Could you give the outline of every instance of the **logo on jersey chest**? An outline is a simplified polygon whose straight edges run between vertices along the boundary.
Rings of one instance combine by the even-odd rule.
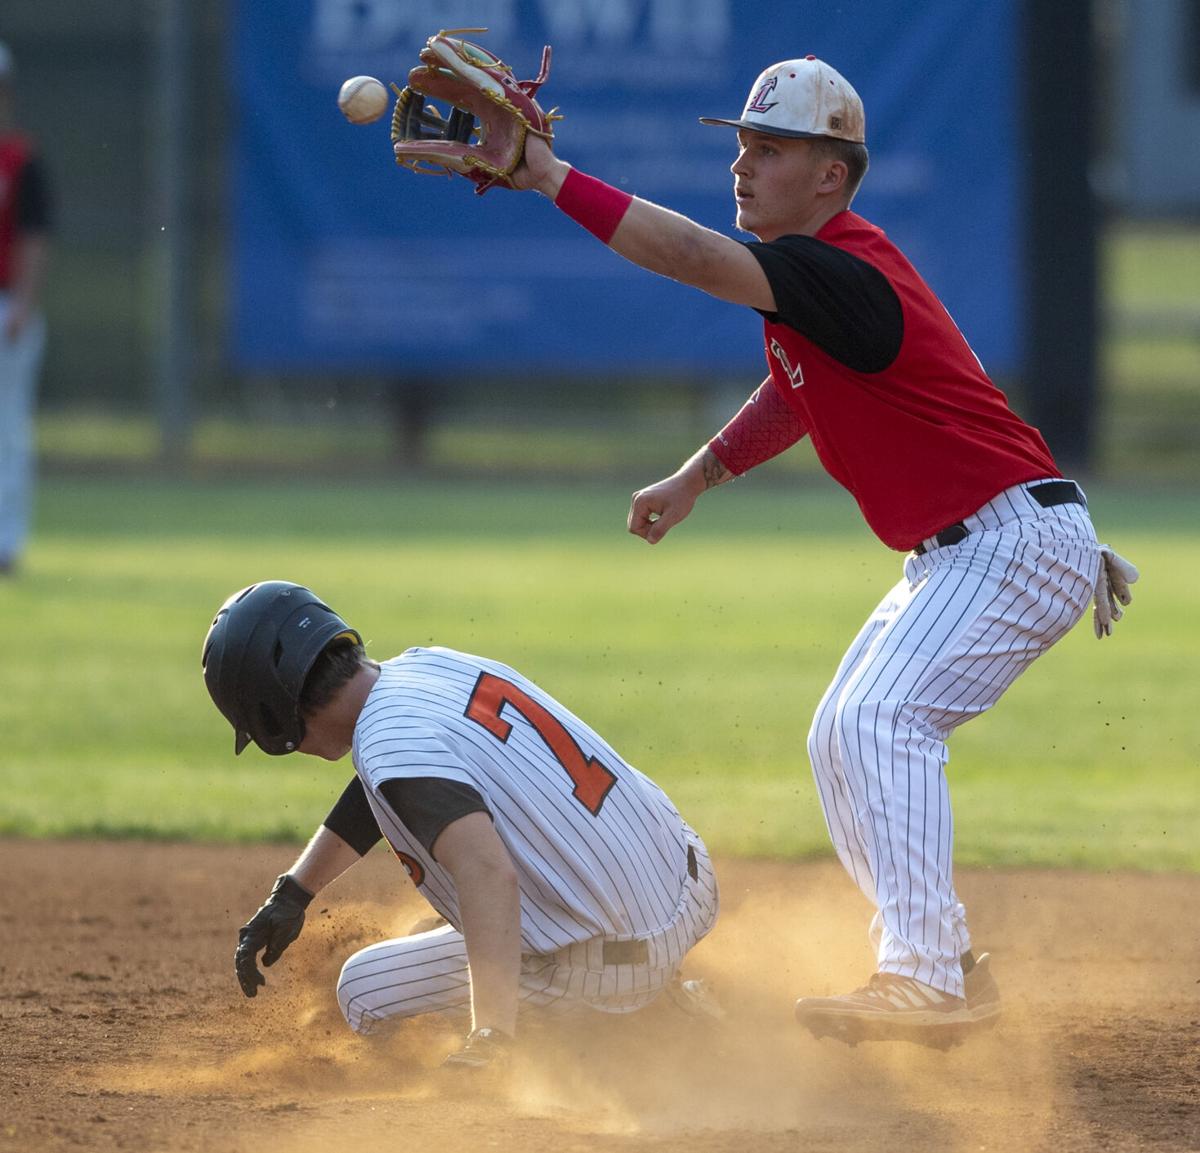
[[[768,347],[770,352],[786,375],[793,389],[800,388],[804,383],[802,366],[798,363],[793,367],[786,351],[776,339],[772,338]]]

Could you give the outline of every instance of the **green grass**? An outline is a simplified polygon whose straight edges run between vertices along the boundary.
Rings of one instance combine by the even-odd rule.
[[[156,419],[151,415],[75,408],[41,413],[37,425],[37,447],[43,466],[54,471],[137,472],[165,464],[172,471],[200,477],[228,472],[282,475],[313,468],[362,477],[396,469],[465,477],[493,476],[536,480],[551,476],[587,477],[594,480],[660,469],[665,461],[683,460],[736,410],[744,398],[731,394],[705,408],[677,394],[657,402],[651,392],[630,399],[628,410],[615,401],[607,409],[578,411],[565,405],[547,410],[527,401],[512,412],[501,412],[487,405],[453,404],[437,408],[423,439],[420,462],[401,460],[400,437],[386,406],[378,402],[357,407],[283,406],[241,417],[206,414],[195,420],[185,460],[165,461]],[[821,468],[811,454],[789,454],[763,467],[766,474],[813,475]]]
[[[1127,223],[1109,227],[1100,255],[1103,310],[1110,322],[1100,349],[1100,393],[1102,402],[1097,425],[1097,457],[1109,474],[1196,478],[1199,458],[1194,449],[1200,434],[1200,395],[1195,386],[1200,374],[1200,227]]]
[[[56,478],[42,484],[37,534],[20,577],[0,586],[5,657],[0,663],[0,834],[118,835],[239,840],[304,838],[324,815],[351,770],[305,757],[232,756],[232,734],[209,703],[199,673],[199,646],[210,616],[230,590],[260,578],[286,578],[310,584],[365,632],[377,657],[431,641],[507,660],[540,682],[609,737],[625,756],[661,782],[717,852],[808,857],[829,851],[804,752],[809,717],[847,642],[898,572],[900,563],[868,534],[847,498],[830,484],[741,482],[705,497],[693,518],[654,550],[623,532],[627,486],[500,486],[480,483],[192,482]],[[1198,870],[1200,715],[1196,709],[1194,659],[1200,637],[1190,575],[1200,570],[1195,493],[1091,492],[1100,527],[1146,574],[1128,619],[1101,645],[1082,625],[1012,689],[999,708],[954,735],[950,768],[960,863]]]

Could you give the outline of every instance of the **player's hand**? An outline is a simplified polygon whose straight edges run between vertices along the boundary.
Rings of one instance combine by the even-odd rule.
[[[1135,566],[1106,545],[1100,545],[1101,556],[1094,593],[1093,626],[1097,640],[1112,635],[1114,623],[1123,618],[1123,607],[1131,604],[1132,596],[1129,586],[1137,581],[1140,574]]]
[[[633,494],[627,521],[628,532],[641,537],[651,544],[657,543],[675,525],[687,517],[692,510],[699,493],[691,480],[683,474],[677,474]]]
[[[510,180],[514,188],[522,190],[536,189],[552,200],[556,197],[570,167],[567,163],[556,158],[549,143],[540,137],[528,132],[525,141],[523,158],[511,175]]]
[[[443,1062],[443,1067],[451,1071],[470,1072],[501,1072],[510,1062],[514,1042],[512,1037],[500,1030],[483,1027],[473,1030],[460,1050],[449,1055]]]
[[[234,956],[237,978],[246,997],[255,997],[258,987],[267,982],[257,966],[257,954],[262,951],[262,964],[268,967],[274,964],[290,944],[300,935],[305,919],[305,910],[313,897],[288,874],[278,877],[268,898],[247,924],[239,930],[239,942]]]

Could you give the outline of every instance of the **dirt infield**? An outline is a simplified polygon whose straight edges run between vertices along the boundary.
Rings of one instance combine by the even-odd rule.
[[[458,1033],[442,1022],[406,1022],[380,1037],[355,1038],[340,1019],[331,990],[342,959],[366,941],[401,932],[427,909],[392,858],[379,850],[314,902],[307,927],[253,1003],[240,996],[231,970],[236,931],[294,855],[293,848],[0,841],[0,1151],[93,1150],[332,1153],[374,1145],[449,1153],[561,1153],[648,1150],[657,1153],[852,1153],[903,1148],[946,1152],[1200,1150],[1200,877],[969,872],[958,878],[980,948],[992,951],[1007,1010],[997,1029],[944,1054],[905,1044],[845,1046],[804,1036],[790,1019],[796,994],[840,990],[870,973],[865,904],[835,865],[718,861],[724,907],[716,932],[695,952],[691,971],[714,980],[730,1013],[724,1022],[694,1021],[663,1005],[629,1018],[592,1018],[573,1028],[527,1028],[512,1085],[491,1095],[457,1089],[436,1067]]]

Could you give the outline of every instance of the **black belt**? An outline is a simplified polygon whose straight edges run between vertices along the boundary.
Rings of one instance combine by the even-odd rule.
[[[1086,504],[1078,486],[1071,480],[1054,480],[1030,487],[1025,490],[1044,509],[1066,504]],[[959,543],[969,535],[969,531],[962,522],[957,522],[935,534],[934,539],[939,548]],[[923,540],[913,550],[915,554],[922,555],[928,550]]]
[[[644,939],[632,940],[604,940],[603,945],[603,962],[604,966],[627,964],[647,964],[649,959],[648,942]],[[694,847],[690,844],[687,849],[687,872],[694,882],[698,878],[698,864]]]

